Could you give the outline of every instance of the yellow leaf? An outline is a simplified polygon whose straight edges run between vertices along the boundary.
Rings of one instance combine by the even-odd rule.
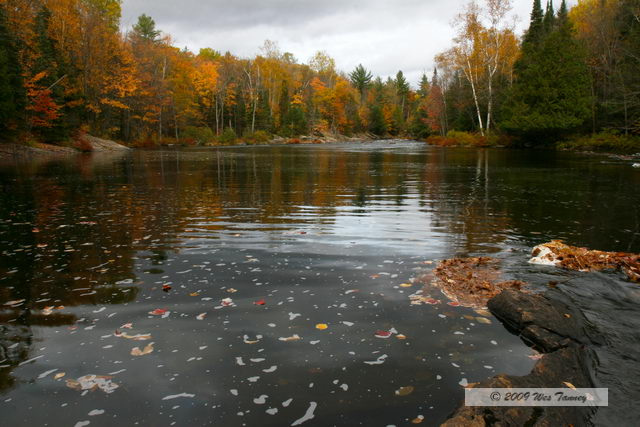
[[[414,391],[414,387],[412,386],[404,386],[406,387],[402,387],[394,392],[398,396],[405,396],[410,394]]]
[[[57,380],[65,376],[67,374],[63,372],[59,372],[61,373],[57,373],[54,377],[55,380]]]
[[[564,382],[563,380],[563,384],[564,384],[568,387],[574,390],[577,388],[573,385],[573,384],[569,382]]]
[[[327,329],[328,327],[328,325],[324,323],[320,323],[315,325],[316,329],[323,330]]]
[[[142,349],[141,351],[139,347],[134,347],[131,351],[131,355],[136,356],[142,356],[150,353],[154,350],[153,346],[153,342],[145,346],[143,350]]]

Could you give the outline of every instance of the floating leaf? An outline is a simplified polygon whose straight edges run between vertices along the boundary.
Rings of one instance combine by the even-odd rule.
[[[198,292],[193,292],[189,294],[189,295],[193,297],[198,296],[201,294]]]
[[[132,323],[127,323],[123,325],[122,324],[121,329],[132,329],[133,327]]]
[[[55,380],[57,380],[65,376],[67,374],[63,372],[59,372],[61,373],[57,373],[54,377]]]
[[[171,290],[173,288],[168,284],[163,284],[162,286],[162,290],[165,292],[167,292]]]
[[[149,313],[149,314],[154,315],[162,315],[166,313],[168,311],[165,309],[156,309],[150,312]]]
[[[295,334],[293,336],[287,337],[280,337],[279,340],[282,341],[287,342],[300,340],[302,338]]]
[[[227,289],[227,292],[230,293],[236,293],[237,291],[238,290],[234,288],[231,288]]]
[[[398,396],[405,396],[410,394],[414,391],[414,387],[412,386],[404,386],[406,387],[402,387],[394,392]]]
[[[492,316],[491,315],[491,314],[488,310],[482,309],[475,309],[474,311],[481,316],[488,317]]]
[[[93,391],[100,389],[106,393],[109,394],[116,390],[120,386],[111,381],[111,376],[90,375],[86,375],[76,379],[67,379],[66,382],[67,387],[80,391],[88,390]]]
[[[223,306],[229,306],[233,305],[233,300],[230,298],[225,298],[221,300],[222,307]]]
[[[153,342],[146,345],[142,351],[139,347],[134,347],[131,351],[131,355],[134,356],[142,356],[148,354],[149,354],[154,351],[153,345],[154,343]]]
[[[418,424],[423,422],[425,416],[419,415],[411,421],[414,424]]]
[[[451,301],[446,303],[451,306],[456,307],[460,306],[460,303],[459,303],[455,301]]]
[[[390,337],[391,336],[391,332],[382,330],[379,330],[375,332],[375,337],[385,339]]]
[[[320,323],[315,325],[316,329],[323,330],[327,329],[328,327],[328,325],[324,323]]]
[[[396,334],[396,338],[400,340],[405,340],[407,337],[406,336],[402,334],[398,334],[397,336]]]
[[[477,317],[475,318],[479,323],[486,324],[490,324],[492,323],[491,320],[485,317]]]
[[[115,336],[133,340],[136,341],[141,341],[148,340],[152,338],[151,334],[145,334],[129,335],[126,333],[120,332],[116,330],[114,334]]]
[[[568,387],[574,390],[576,390],[576,388],[572,383],[563,381],[562,383]]]
[[[265,305],[266,303],[264,299],[261,299],[252,303],[255,305]]]
[[[413,286],[411,283],[403,283],[399,285],[400,287],[407,288]]]
[[[197,320],[203,320],[205,317],[207,313],[206,312],[204,313],[200,313],[200,314],[196,316]]]

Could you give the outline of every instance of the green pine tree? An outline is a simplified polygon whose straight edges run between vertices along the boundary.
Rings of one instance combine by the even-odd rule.
[[[522,55],[515,67],[515,82],[509,94],[509,98],[503,107],[501,127],[509,132],[531,139],[557,139],[569,132],[579,129],[589,116],[591,100],[590,89],[590,78],[586,63],[586,52],[582,45],[575,39],[572,26],[566,13],[566,4],[557,17],[550,16],[553,12],[553,7],[550,2],[545,17],[545,22],[552,22],[552,27],[544,26],[544,31],[524,45]]]

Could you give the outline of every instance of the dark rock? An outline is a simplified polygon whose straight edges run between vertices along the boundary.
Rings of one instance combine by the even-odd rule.
[[[476,388],[557,388],[568,387],[562,382],[568,382],[578,388],[587,387],[593,387],[592,382],[586,367],[590,365],[593,355],[586,347],[572,343],[569,346],[548,354],[538,361],[529,375],[519,377],[501,374],[475,385]],[[594,410],[586,407],[473,407],[461,406],[442,426],[448,427],[469,426],[565,426],[572,425],[576,426],[588,424]]]
[[[566,347],[572,342],[586,344],[592,342],[586,329],[588,323],[580,311],[555,298],[551,299],[544,294],[528,294],[520,291],[508,289],[488,301],[488,309],[510,330],[519,335],[529,345],[541,352],[546,353]]]

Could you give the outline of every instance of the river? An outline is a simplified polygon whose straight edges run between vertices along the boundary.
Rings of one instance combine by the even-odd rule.
[[[480,323],[475,310],[448,305],[444,295],[439,305],[410,305],[409,295],[421,287],[412,281],[449,257],[489,255],[504,259],[504,277],[528,281],[534,288],[556,279],[577,299],[592,300],[598,286],[608,285],[607,310],[614,310],[621,294],[629,310],[639,299],[637,291],[614,272],[589,275],[589,294],[577,285],[578,274],[526,263],[532,246],[554,239],[602,250],[640,252],[640,171],[615,158],[553,151],[442,149],[404,140],[367,143],[289,146],[141,150],[113,157],[81,156],[71,159],[0,167],[0,393],[1,425],[109,426],[114,425],[248,425],[376,425],[439,424],[462,402],[464,385],[500,373],[525,375],[535,363],[533,352],[492,317]]]

